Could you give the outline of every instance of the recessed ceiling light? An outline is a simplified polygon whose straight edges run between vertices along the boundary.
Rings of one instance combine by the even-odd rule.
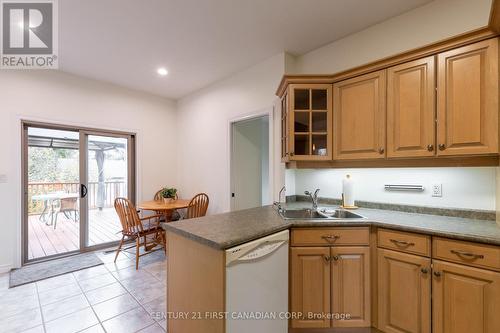
[[[168,75],[168,70],[166,68],[162,67],[161,67],[157,69],[157,73],[161,76],[165,76]]]

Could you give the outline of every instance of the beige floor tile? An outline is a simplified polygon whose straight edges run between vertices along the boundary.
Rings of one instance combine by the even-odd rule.
[[[0,305],[11,302],[11,301],[15,301],[22,298],[27,296],[36,295],[37,293],[37,289],[35,284],[33,283],[32,283],[24,285],[4,290],[0,292]]]
[[[38,295],[35,293],[27,293],[29,294],[21,293],[14,293],[4,298],[0,297],[0,319],[12,316],[17,314],[22,313],[27,310],[35,309],[39,307]],[[14,295],[18,295],[17,297]]]
[[[29,329],[19,332],[21,333],[45,333],[45,331],[43,325],[42,325]]]
[[[44,321],[48,322],[58,318],[86,308],[90,305],[86,298],[83,294],[79,294],[65,299],[61,301],[42,306],[42,312]]]
[[[109,272],[104,265],[100,265],[98,266],[92,267],[82,270],[74,272],[73,273],[74,277],[79,281],[85,280],[96,276],[105,274],[109,273]]]
[[[67,273],[69,274],[66,274],[47,279],[36,282],[38,290],[38,292],[42,292],[55,289],[61,288],[65,286],[76,282],[76,281],[72,273]]]
[[[126,312],[135,308],[139,307],[139,303],[128,293],[95,305],[93,308],[98,317],[101,322]]]
[[[120,281],[120,282],[128,291],[137,290],[141,290],[146,289],[153,284],[157,284],[158,280],[151,275],[150,276],[146,276],[137,278],[132,278]]]
[[[113,272],[114,271],[124,268],[132,266],[135,266],[135,261],[128,259],[124,259],[126,260],[122,260],[115,262],[117,263],[110,262],[112,263],[106,263],[105,266],[108,270]]]
[[[159,325],[157,323],[139,331],[139,333],[163,333],[166,331]]]
[[[115,283],[96,289],[85,292],[85,296],[86,295],[91,305],[94,305],[99,303],[110,299],[127,293],[127,291],[120,283],[116,282]]]
[[[140,269],[141,270],[136,270],[134,266],[133,266],[121,269],[111,273],[119,280],[121,281],[132,278],[144,279],[148,278],[152,276],[148,271]]]
[[[153,319],[160,318],[164,318],[166,310],[166,296],[164,295],[144,304],[143,306],[149,314],[153,316]],[[161,314],[161,316],[158,315]]]
[[[43,305],[41,306],[55,302],[60,301],[66,298],[77,295],[82,294],[82,290],[76,282],[69,285],[60,288],[39,293],[40,303]]]
[[[82,331],[78,332],[79,333],[105,333],[105,332],[101,324],[100,324],[93,326]]]
[[[93,326],[99,323],[97,318],[94,313],[90,307],[79,311],[78,311],[66,316],[56,319],[45,324],[46,330],[47,333],[71,333],[78,332],[85,329]]]
[[[131,290],[130,292],[141,304],[145,304],[154,300],[159,297],[166,295],[166,286],[159,282],[154,283],[143,287],[143,288]]]
[[[79,284],[83,291],[87,291],[99,288],[117,282],[117,281],[110,272],[105,274],[96,276],[82,281],[79,281]]]
[[[0,320],[0,326],[3,333],[12,332],[19,332],[36,327],[42,324],[42,318],[41,313],[39,308],[35,308],[37,309],[28,310],[10,317],[4,318]]]
[[[150,317],[148,313],[140,307],[115,317],[102,323],[107,333],[129,333],[136,332],[155,323]]]

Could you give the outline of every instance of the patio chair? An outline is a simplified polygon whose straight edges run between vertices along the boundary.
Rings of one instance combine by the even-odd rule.
[[[203,193],[199,193],[192,198],[187,209],[186,217],[185,218],[187,219],[200,217],[205,216],[208,208],[209,202],[209,198],[207,194]]]
[[[69,220],[73,220],[75,223],[79,221],[78,198],[74,197],[69,198],[60,198],[58,206],[54,209],[53,226],[54,230],[56,229],[58,217],[60,213],[63,213],[65,217]]]
[[[139,261],[139,257],[153,252],[152,250],[159,245],[166,251],[165,235],[163,230],[159,224],[159,219],[162,215],[154,215],[140,218],[134,205],[131,201],[125,198],[116,198],[114,204],[115,209],[119,217],[122,228],[122,237],[116,252],[114,262],[116,262],[118,256],[126,239],[136,241],[136,270],[138,269]],[[140,254],[140,245],[144,246],[145,253]]]

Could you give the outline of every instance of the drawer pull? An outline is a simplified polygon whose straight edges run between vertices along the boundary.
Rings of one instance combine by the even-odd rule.
[[[392,242],[397,246],[401,246],[406,247],[413,246],[416,244],[412,242],[403,241],[394,239],[390,239],[391,243]]]
[[[451,253],[461,257],[466,257],[472,259],[484,259],[484,255],[480,255],[468,252],[459,251],[455,250],[450,250]]]
[[[334,242],[339,238],[341,237],[337,235],[325,235],[321,237],[323,239],[329,242]]]
[[[323,257],[325,261],[326,262],[330,262],[331,261],[331,257],[329,256],[323,256]]]
[[[434,271],[434,276],[439,278],[440,276],[441,278],[441,272],[437,271]]]
[[[339,260],[339,256],[335,255],[333,255],[331,259],[335,261],[338,261]]]
[[[424,274],[427,274],[428,273],[428,269],[426,268],[421,268],[421,272]]]

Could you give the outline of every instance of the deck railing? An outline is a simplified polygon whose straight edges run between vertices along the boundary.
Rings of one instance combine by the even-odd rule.
[[[36,183],[28,183],[28,214],[31,215],[42,214],[44,203],[38,200],[34,201],[32,200],[32,196],[41,194],[45,194],[55,192],[79,193],[80,183],[70,182],[57,182],[49,183],[38,182]],[[101,208],[113,207],[115,198],[126,196],[126,183],[123,181],[104,181],[104,196],[103,205]],[[97,203],[98,191],[98,182],[89,182],[88,187],[88,199],[89,209],[93,209],[100,208]]]

